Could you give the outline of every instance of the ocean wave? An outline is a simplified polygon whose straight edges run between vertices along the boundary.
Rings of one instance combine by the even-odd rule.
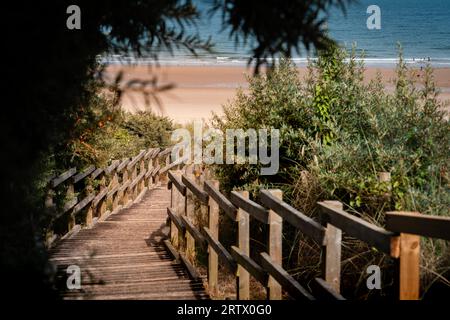
[[[137,58],[132,56],[113,55],[98,57],[99,64],[128,64],[155,65],[155,64],[171,66],[246,66],[249,61],[249,57],[221,56],[212,56],[194,57],[188,56],[176,57],[164,57],[160,58],[156,61],[152,58],[141,57]],[[414,66],[424,66],[429,63],[433,67],[437,68],[450,67],[450,58],[419,57],[421,58],[408,57],[403,59],[407,65]],[[398,58],[379,58],[368,57],[364,58],[356,58],[357,62],[363,60],[366,66],[385,67],[393,67],[399,62]],[[317,57],[295,57],[290,59],[298,66],[306,66],[308,62],[317,60]],[[278,62],[280,58],[267,59],[269,63]],[[346,59],[347,63],[350,60]]]

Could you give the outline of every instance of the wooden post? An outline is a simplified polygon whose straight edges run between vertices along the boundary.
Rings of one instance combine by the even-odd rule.
[[[341,249],[342,231],[339,229],[328,223],[326,225],[326,244],[323,248],[324,256],[324,260],[322,265],[323,269],[322,271],[324,280],[338,293],[340,293],[340,282],[341,260]],[[343,210],[343,206],[341,202],[337,201],[323,201],[336,209]]]
[[[159,178],[159,173],[155,175],[154,180],[154,184],[155,186],[159,186],[160,176]],[[159,166],[160,160],[159,154],[155,159],[155,167]]]
[[[420,236],[406,233],[400,233],[400,248],[399,271],[399,296],[400,300],[418,300],[420,291]],[[420,214],[416,212],[407,212],[409,213]]]
[[[129,188],[125,188],[127,189],[123,190],[123,194],[121,196],[121,201],[123,205],[126,205],[128,203],[129,197]],[[127,182],[129,178],[128,177],[128,172],[126,168],[127,167],[125,167],[122,173],[122,185],[123,185]]]
[[[282,218],[277,213],[272,210],[269,210],[268,221],[269,228],[268,247],[268,253],[275,264],[282,266]],[[268,287],[268,296],[269,300],[282,300],[282,290],[281,286],[273,277],[269,276]],[[280,200],[282,200],[282,191],[277,189],[268,191],[275,197]]]
[[[181,196],[182,196],[174,184],[172,184],[171,191],[171,207],[176,214],[179,215],[184,213],[184,211],[180,211],[179,208],[180,207],[179,202],[182,201]],[[175,248],[179,248],[179,234],[178,229],[174,223],[175,222],[171,221],[170,228],[170,238],[172,243]],[[176,172],[172,172],[176,177],[180,177],[181,175],[180,173]]]
[[[138,192],[138,194],[144,190],[145,186],[145,177],[143,177],[139,183]],[[145,160],[143,157],[142,160],[140,162],[140,167],[139,174],[141,174],[145,172]]]
[[[73,183],[69,183],[67,189],[66,195],[66,199],[70,199],[70,202],[74,197],[75,192],[74,191],[74,187]],[[76,223],[75,218],[72,214],[72,210],[70,210],[70,212],[68,214],[68,231],[72,231],[71,230],[75,225]]]
[[[155,162],[154,158],[150,158],[148,168],[152,170],[153,170],[155,166],[154,164],[154,160]],[[150,188],[150,185],[153,189],[154,185],[154,179],[152,175],[150,175],[149,177],[148,184]]]
[[[136,179],[137,175],[137,163],[135,163],[131,172],[131,177],[130,182],[132,182]],[[135,185],[131,188],[130,189],[130,194],[131,200],[134,200],[137,196],[137,185]]]
[[[97,210],[98,218],[101,218],[106,211],[106,203],[105,199],[102,199],[97,207]]]
[[[250,227],[249,229],[250,221],[249,214],[245,211],[239,207],[237,215],[238,229],[238,238],[237,240],[239,249],[241,250],[243,254],[250,256]],[[250,280],[248,271],[242,267],[238,265],[237,272],[237,300],[250,300],[250,290],[249,288]],[[239,191],[238,193],[243,197],[249,199],[249,191]]]
[[[215,294],[217,293],[218,277],[218,256],[211,246],[208,246],[208,286],[210,293]],[[219,232],[219,207],[217,203],[210,197],[209,198],[208,206],[209,208],[208,227],[214,239],[218,240]],[[211,180],[209,181],[214,188],[219,189],[219,180]]]
[[[194,223],[195,213],[195,206],[194,195],[187,187],[186,194],[186,209],[185,214],[188,219],[192,222]],[[195,239],[191,236],[189,232],[186,232],[186,256],[193,264],[195,260]]]
[[[45,202],[45,206],[47,210],[52,210],[54,205],[53,196],[54,198],[54,190],[50,188],[49,188],[46,195]],[[46,243],[46,246],[49,247],[54,237],[54,230],[52,229],[46,231],[45,239]]]
[[[87,209],[86,218],[86,219],[85,223],[88,228],[92,226],[93,220],[93,212],[92,201],[91,203]]]

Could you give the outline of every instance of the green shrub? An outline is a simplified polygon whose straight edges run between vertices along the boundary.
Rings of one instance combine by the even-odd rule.
[[[393,210],[419,211],[423,214],[450,215],[450,183],[448,166],[450,157],[450,127],[444,104],[437,99],[438,94],[430,67],[426,67],[419,82],[413,70],[409,70],[400,55],[393,92],[386,89],[380,74],[368,84],[363,81],[364,64],[357,59],[354,49],[349,56],[344,50],[335,47],[321,54],[318,60],[309,63],[307,76],[300,80],[296,67],[288,60],[282,60],[278,66],[268,74],[249,79],[249,92],[239,91],[234,100],[224,106],[224,117],[215,116],[212,124],[223,130],[230,128],[275,128],[280,130],[280,170],[276,176],[260,176],[258,165],[216,165],[214,169],[225,192],[234,189],[246,189],[254,192],[260,187],[276,187],[284,190],[284,200],[309,215],[315,215],[315,202],[324,199],[336,199],[342,201],[348,210],[372,223],[384,225],[384,211]],[[391,262],[365,244],[345,238],[342,273],[345,295],[366,298],[368,294],[364,284],[365,266],[371,264],[385,265]],[[313,244],[288,228],[285,237],[285,267],[307,282],[319,274],[317,251]],[[448,270],[450,263],[449,249],[443,241],[423,241],[422,275],[424,289],[437,279],[448,284]],[[379,172],[390,172],[391,182],[379,181]],[[389,294],[389,287],[378,294]]]

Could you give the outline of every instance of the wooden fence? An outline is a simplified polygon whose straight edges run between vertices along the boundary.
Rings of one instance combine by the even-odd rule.
[[[51,217],[51,221],[47,231],[47,246],[52,246],[56,240],[65,238],[77,231],[83,226],[90,227],[98,220],[104,219],[110,214],[129,206],[132,202],[140,199],[145,191],[167,180],[167,172],[177,164],[170,162],[171,147],[164,150],[154,148],[147,150],[143,150],[136,156],[119,160],[113,160],[110,165],[105,168],[98,168],[91,166],[79,173],[74,167],[49,181],[47,190],[46,207]]]
[[[219,261],[235,275],[237,280],[237,298],[243,301],[250,298],[250,274],[265,287],[269,299],[282,299],[283,291],[293,298],[303,300],[326,299],[345,299],[340,293],[341,246],[342,232],[364,242],[398,261],[399,299],[406,300],[419,298],[419,280],[420,236],[450,240],[450,218],[422,215],[415,212],[386,212],[386,227],[382,228],[344,211],[342,203],[335,201],[318,202],[319,215],[317,220],[310,218],[284,202],[281,190],[261,190],[256,202],[249,199],[247,191],[233,191],[227,198],[219,190],[219,181],[209,179],[203,172],[195,172],[192,166],[183,166],[181,160],[171,162],[171,147],[164,150],[154,149],[142,150],[137,156],[113,161],[107,168],[96,168],[92,166],[79,173],[73,168],[51,179],[48,184],[46,206],[52,218],[47,231],[47,245],[51,246],[56,240],[68,237],[82,227],[88,227],[140,199],[146,190],[167,182],[171,192],[171,205],[167,210],[170,227],[170,239],[163,241],[173,256],[184,264],[193,278],[200,278],[194,266],[196,247],[204,247],[208,253],[208,287],[211,292],[217,292]],[[288,223],[318,244],[321,248],[322,276],[316,279],[310,291],[295,280],[282,266],[282,223]],[[268,227],[266,251],[252,258],[250,254],[250,217]],[[227,249],[219,240],[219,213],[229,216],[237,227],[237,242]],[[198,213],[207,217],[208,225],[199,229],[195,220]]]
[[[281,190],[261,190],[257,202],[250,200],[247,191],[233,191],[228,198],[219,191],[219,182],[192,173],[192,166],[181,170],[169,171],[168,175],[171,192],[171,205],[167,210],[171,228],[170,239],[165,241],[165,245],[175,258],[180,260],[187,268],[193,278],[200,278],[194,266],[196,247],[208,249],[208,287],[211,292],[217,292],[219,259],[226,268],[236,275],[237,283],[237,299],[245,300],[250,298],[250,287],[249,276],[251,275],[266,288],[268,299],[282,299],[284,290],[293,299],[307,300],[322,299],[341,300],[345,298],[340,294],[341,248],[342,232],[364,242],[391,257],[399,260],[399,299],[405,300],[419,299],[419,275],[420,235],[450,240],[450,218],[424,216],[417,213],[393,212],[386,213],[386,229],[372,224],[343,210],[343,204],[337,201],[325,201],[317,203],[319,210],[319,216],[317,220],[308,217],[283,201]],[[295,280],[282,266],[282,223],[288,223],[321,246],[322,276],[316,279],[310,291]],[[250,257],[250,217],[266,225],[268,230],[266,250],[255,257]],[[228,216],[234,221],[237,228],[237,242],[227,249],[219,240],[219,212]],[[196,216],[200,213],[207,215],[208,225],[200,229],[196,225]]]

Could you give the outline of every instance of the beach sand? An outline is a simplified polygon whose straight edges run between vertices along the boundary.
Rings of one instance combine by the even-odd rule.
[[[146,105],[144,97],[141,93],[127,91],[122,100],[122,106],[125,110],[133,112],[150,108],[158,114],[167,116],[178,123],[186,123],[198,119],[210,119],[212,112],[220,114],[222,110],[222,105],[234,98],[237,88],[241,87],[245,89],[247,85],[246,76],[252,74],[253,70],[250,68],[234,66],[169,66],[151,67],[139,65],[135,66],[111,65],[106,69],[106,75],[109,79],[113,79],[119,71],[123,71],[123,82],[135,79],[142,81],[156,79],[159,86],[172,84],[176,87],[156,94],[161,102],[159,106],[154,100],[150,98],[150,106]],[[434,70],[436,85],[441,91],[440,100],[450,100],[450,68],[440,68]],[[368,81],[376,76],[377,71],[381,72],[382,78],[388,90],[393,90],[391,82],[395,75],[395,70],[391,68],[376,68],[368,67],[365,71],[365,81]],[[301,78],[306,74],[306,68],[298,68]],[[420,74],[419,69],[416,74]]]

